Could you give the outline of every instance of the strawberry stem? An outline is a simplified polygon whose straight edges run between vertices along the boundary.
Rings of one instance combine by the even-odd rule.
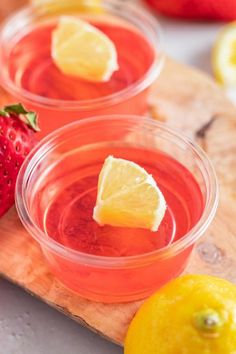
[[[6,106],[2,109],[4,110],[0,110],[0,115],[2,115],[6,117],[9,117],[10,114],[16,115],[26,124],[35,131],[40,131],[38,124],[37,114],[36,113],[31,111],[27,111],[21,103],[17,104],[15,104]]]

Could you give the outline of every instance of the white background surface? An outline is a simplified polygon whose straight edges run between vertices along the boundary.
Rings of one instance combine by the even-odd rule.
[[[17,288],[5,281],[0,279],[0,354],[111,354],[123,354],[122,349],[100,338],[49,307]],[[210,52],[218,31],[223,24],[211,23],[199,23],[183,22],[161,18],[159,19],[164,31],[164,39],[165,51],[174,58],[178,60],[197,67],[211,74],[210,63]]]

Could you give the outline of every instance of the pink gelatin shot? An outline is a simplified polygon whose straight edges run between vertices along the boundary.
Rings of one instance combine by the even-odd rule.
[[[58,279],[69,288],[85,298],[103,302],[123,302],[141,299],[149,295],[171,279],[179,275],[186,267],[195,242],[202,236],[209,225],[215,213],[218,200],[218,192],[216,179],[213,168],[203,151],[191,141],[162,124],[143,117],[129,116],[106,116],[77,121],[59,130],[41,142],[34,154],[28,157],[19,175],[17,187],[16,200],[18,212],[26,228],[39,243],[51,269]],[[163,194],[167,204],[167,210],[157,232],[135,228],[112,227],[108,225],[100,226],[93,219],[93,209],[96,203],[98,177],[104,161],[109,155],[130,160],[145,168],[148,173],[152,175]]]
[[[41,131],[40,137],[65,124],[78,119],[101,114],[144,114],[147,110],[147,96],[149,88],[157,77],[162,67],[163,59],[160,47],[160,32],[156,20],[142,8],[127,1],[123,2],[111,0],[104,0],[97,9],[86,3],[86,10],[81,11],[81,1],[70,2],[63,0],[62,1],[36,7],[28,6],[8,19],[3,26],[0,32],[0,49],[1,83],[12,95],[14,100],[24,103],[26,107],[39,113]],[[62,73],[55,64],[51,55],[52,32],[57,26],[61,18],[65,16],[82,17],[109,37],[116,47],[118,59],[119,70],[114,72],[109,81],[105,82],[92,82],[68,75]]]

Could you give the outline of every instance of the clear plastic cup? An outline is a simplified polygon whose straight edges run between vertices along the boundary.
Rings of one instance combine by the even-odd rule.
[[[133,114],[140,115],[147,112],[147,97],[150,86],[157,78],[161,70],[163,62],[163,55],[160,43],[160,28],[155,18],[140,6],[129,1],[107,0],[102,1],[98,9],[90,1],[64,0],[46,3],[37,6],[29,5],[7,19],[0,29],[0,84],[13,96],[12,100],[21,102],[29,109],[38,112],[41,131],[38,136],[42,137],[54,130],[77,119],[106,114]],[[91,98],[77,100],[73,99],[49,98],[43,94],[39,94],[26,89],[21,82],[24,69],[17,66],[25,65],[31,52],[40,53],[47,45],[46,41],[34,39],[32,47],[27,44],[23,59],[18,61],[18,65],[12,63],[12,51],[14,51],[14,59],[19,53],[20,49],[16,47],[19,40],[29,31],[48,23],[56,21],[62,15],[78,16],[93,22],[98,22],[116,24],[123,28],[127,28],[142,35],[153,50],[153,57],[145,71],[140,74],[136,81],[132,81],[120,90],[94,98],[91,92]],[[122,60],[129,58],[130,66],[140,66],[141,61],[148,55],[143,47],[133,49],[130,42],[126,49],[122,47]],[[29,77],[37,70],[37,75],[34,79],[34,86],[42,84],[44,80],[48,80],[47,75],[42,78],[40,72],[47,63],[41,65],[39,61],[35,59],[35,64],[32,68]],[[71,81],[65,80],[65,86],[69,85]],[[14,70],[18,70],[17,75],[13,77]],[[44,86],[39,92],[46,92]],[[72,86],[71,91],[75,90],[77,86]]]
[[[148,118],[133,116],[119,116],[115,115],[90,118],[72,123],[56,131],[42,140],[36,148],[26,159],[19,173],[16,189],[16,204],[19,215],[26,228],[42,249],[45,259],[54,274],[62,283],[82,296],[92,300],[104,302],[122,302],[138,300],[150,295],[161,286],[181,273],[185,269],[195,243],[205,232],[213,218],[218,204],[218,190],[216,177],[212,165],[204,152],[192,141],[163,124]],[[99,155],[100,163],[115,149],[124,146],[127,152],[121,157],[130,159],[129,150],[134,149],[146,149],[151,152],[160,152],[172,157],[176,161],[181,163],[195,177],[203,198],[203,204],[201,216],[188,232],[177,240],[151,252],[130,256],[101,256],[78,251],[62,244],[48,235],[45,229],[45,216],[53,198],[66,186],[67,182],[64,178],[68,176],[69,184],[73,179],[75,174],[82,168],[89,172],[91,166],[97,163],[97,152],[101,148],[104,153]],[[59,211],[64,215],[64,208],[68,207],[66,201]],[[140,242],[137,234],[136,242]],[[117,227],[114,231],[114,238],[116,234]],[[55,217],[54,223],[58,222]]]

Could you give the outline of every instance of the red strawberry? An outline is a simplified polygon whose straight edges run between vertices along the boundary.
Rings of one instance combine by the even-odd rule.
[[[207,19],[228,20],[232,20],[236,19],[236,0],[145,0],[159,12],[165,14],[165,15],[189,19]]]
[[[37,118],[35,113],[26,111],[24,107],[20,104],[7,106],[0,110],[0,216],[4,214],[14,203],[14,195],[16,178],[20,168],[25,158],[35,144],[36,140],[34,135],[34,131],[38,131],[39,129],[37,125]]]

